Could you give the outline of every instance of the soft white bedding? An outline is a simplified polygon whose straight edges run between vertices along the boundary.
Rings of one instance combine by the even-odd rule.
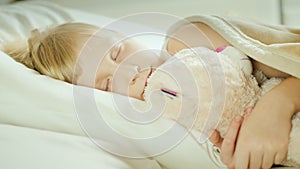
[[[97,147],[86,135],[78,119],[74,105],[73,90],[73,85],[43,76],[15,61],[1,51],[0,54],[0,150],[1,168],[14,169],[24,168],[63,169],[70,168],[74,169],[85,168],[91,169],[95,168],[124,169],[158,169],[165,168],[170,169],[217,168],[206,153],[206,147],[200,145],[189,135],[181,142],[169,151],[154,157],[138,159],[125,158],[111,154]],[[21,3],[10,6],[1,6],[0,20],[1,24],[0,33],[0,38],[2,42],[13,40],[16,36],[27,37],[31,28],[41,27],[73,20],[87,22],[99,25],[102,25],[112,20],[111,19],[57,6],[44,1],[34,2]],[[144,127],[135,124],[131,124],[119,116],[114,108],[110,93],[94,90],[95,98],[98,107],[104,108],[105,112],[104,114],[105,120],[119,132],[129,137],[142,136],[157,135],[162,132],[172,124],[170,120],[163,119],[151,125]],[[111,140],[108,138],[101,138],[105,144],[116,148],[124,146],[116,140]],[[162,42],[151,39],[147,42],[157,48]],[[147,147],[141,150],[147,152]],[[89,108],[85,109],[88,113]]]
[[[14,125],[0,124],[0,145],[1,151],[0,155],[1,161],[0,168],[14,169],[18,169],[22,168],[27,169],[41,169],[39,168],[48,169],[81,169],[85,168],[90,169],[100,169],[104,168],[119,169],[119,168],[126,169],[138,168],[153,169],[159,169],[161,168],[158,163],[150,159],[136,160],[117,157],[100,149],[85,136],[79,136],[70,134],[66,134],[58,132],[54,132],[47,130],[34,129],[29,127],[23,127]]]

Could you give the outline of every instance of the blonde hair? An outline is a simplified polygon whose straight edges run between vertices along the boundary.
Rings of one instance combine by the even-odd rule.
[[[60,80],[72,83],[74,82],[73,76],[77,57],[78,57],[80,51],[84,44],[99,28],[99,27],[93,25],[82,23],[66,23],[50,28],[46,29],[45,31],[41,32],[35,29],[31,32],[31,37],[27,40],[20,40],[13,42],[8,43],[3,45],[3,51],[9,55],[14,59],[32,69],[34,69],[40,73],[51,77]]]

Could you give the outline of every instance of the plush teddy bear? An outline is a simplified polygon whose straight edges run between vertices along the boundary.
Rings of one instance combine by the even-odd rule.
[[[220,131],[220,133],[223,137],[227,130],[232,119],[238,114],[243,114],[245,108],[254,106],[258,99],[270,89],[280,83],[283,79],[275,78],[267,79],[261,72],[257,72],[253,75],[251,62],[245,54],[233,47],[228,46],[219,48],[215,51],[202,47],[190,49],[186,49],[179,52],[154,71],[147,81],[147,84],[144,95],[145,101],[148,105],[163,105],[163,116],[173,119],[186,128],[200,131],[205,136],[200,142],[206,141],[208,137],[210,129],[215,128]],[[287,159],[283,164],[291,166],[300,166],[300,117],[299,113],[292,120],[292,127]],[[155,95],[160,95],[165,99],[153,99]]]

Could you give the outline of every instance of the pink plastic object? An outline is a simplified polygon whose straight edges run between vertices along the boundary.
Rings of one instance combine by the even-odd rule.
[[[225,46],[221,46],[217,48],[214,50],[218,53],[222,51],[227,47]]]
[[[167,94],[171,95],[175,97],[177,96],[177,92],[171,90],[166,88],[161,88],[161,91]]]

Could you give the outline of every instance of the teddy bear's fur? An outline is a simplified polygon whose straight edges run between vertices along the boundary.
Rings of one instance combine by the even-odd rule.
[[[175,97],[163,92],[166,95],[165,102],[164,116],[175,120],[183,125],[208,134],[209,129],[216,127],[223,137],[227,130],[232,119],[238,114],[243,114],[245,108],[254,106],[258,99],[269,90],[281,82],[281,79],[273,78],[261,81],[262,84],[259,85],[256,78],[251,74],[245,72],[239,62],[232,58],[230,54],[234,55],[238,53],[226,52],[220,53],[204,48],[196,48],[183,50],[177,53],[171,61],[168,61],[154,71],[149,79],[145,92],[145,101],[152,104],[156,104],[155,100],[151,100],[151,96],[152,92],[165,88],[177,92]],[[300,118],[299,113],[292,119],[292,130],[290,136],[290,141],[287,159],[284,164],[291,166],[300,166]],[[182,63],[189,69],[189,74],[193,77],[194,81],[188,78],[183,77],[182,70],[183,72]],[[187,112],[190,110],[196,111],[197,115]],[[182,109],[185,104],[191,109]],[[214,86],[213,83],[219,83]],[[194,122],[194,125],[188,124]]]

